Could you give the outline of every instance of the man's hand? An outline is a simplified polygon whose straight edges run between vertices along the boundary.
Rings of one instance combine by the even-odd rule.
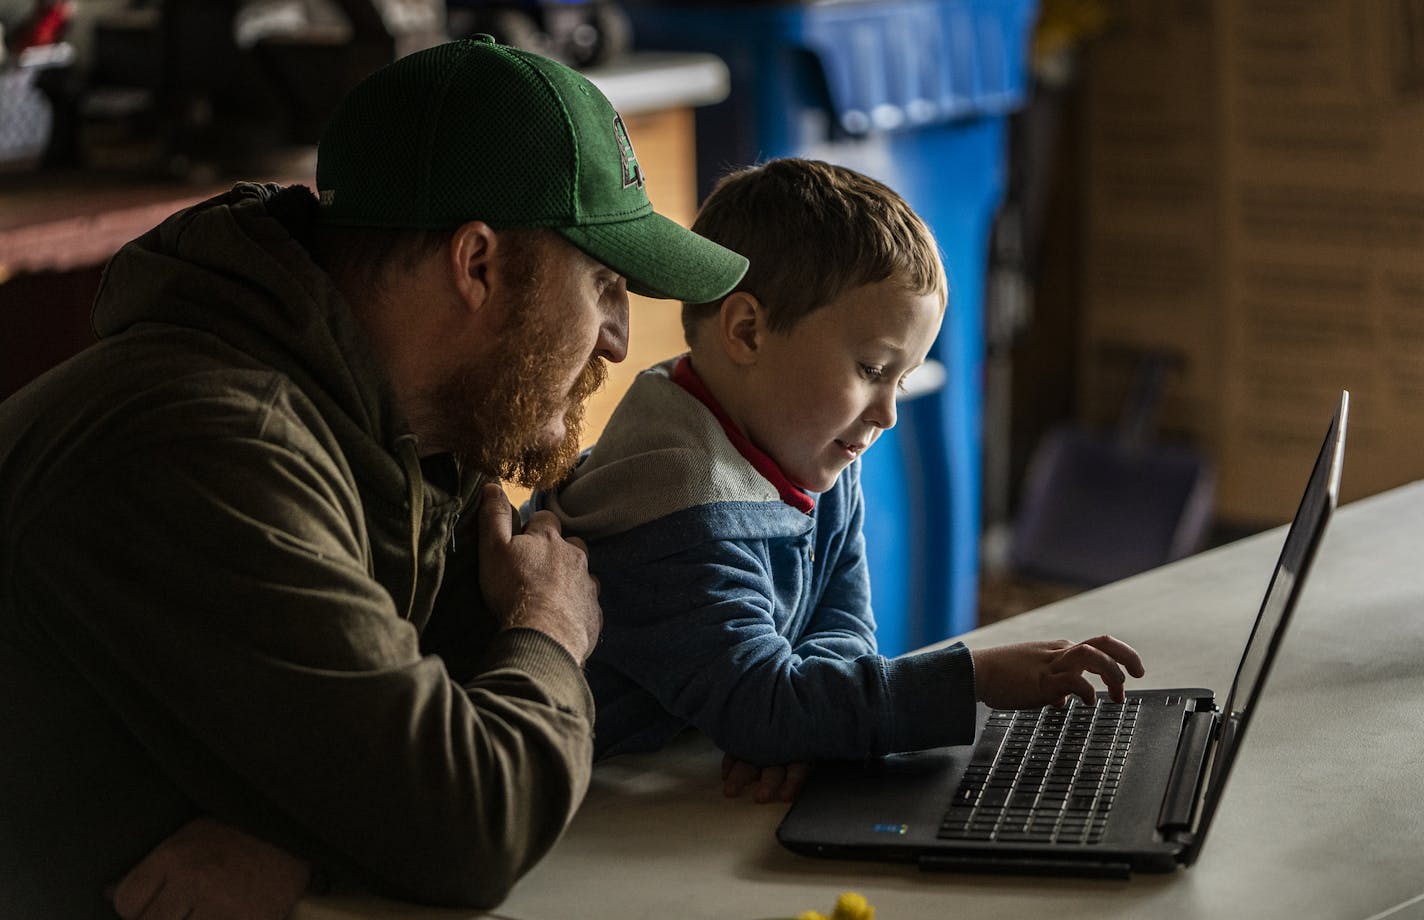
[[[758,805],[775,801],[790,802],[795,799],[810,771],[811,765],[805,762],[759,767],[737,759],[729,754],[725,754],[722,764],[723,793],[727,798],[736,798],[749,787],[755,785],[754,800]]]
[[[116,911],[125,920],[281,920],[289,915],[309,886],[312,870],[310,863],[274,845],[215,820],[203,818],[189,822],[155,848],[109,892]]]
[[[1098,675],[1106,686],[1111,700],[1124,701],[1125,668],[1133,677],[1141,678],[1145,673],[1140,657],[1134,649],[1117,639],[1104,635],[1075,644],[1065,640],[1029,642],[972,651],[977,698],[993,708],[1010,709],[1036,708],[1046,705],[1062,707],[1070,695],[1076,695],[1091,705],[1096,691],[1083,673],[1090,672]]]
[[[598,601],[598,582],[589,574],[586,547],[580,539],[563,537],[557,518],[550,511],[536,511],[521,533],[515,531],[515,512],[497,485],[485,485],[477,515],[480,547],[479,581],[486,600],[505,628],[528,627],[545,633],[565,647],[581,665],[593,649],[602,626],[602,613]]]

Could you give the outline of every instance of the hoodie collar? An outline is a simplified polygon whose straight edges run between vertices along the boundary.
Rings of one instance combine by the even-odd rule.
[[[732,420],[692,367],[690,354],[683,354],[672,370],[671,379],[705,405],[718,420],[734,447],[752,466],[776,488],[782,501],[804,514],[809,514],[816,508],[813,497],[792,483],[774,459],[752,443]]]

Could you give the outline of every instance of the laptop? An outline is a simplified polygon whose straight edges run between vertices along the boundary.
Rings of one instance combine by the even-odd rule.
[[[1349,402],[1348,391],[1342,393],[1222,708],[1207,689],[1133,690],[1120,705],[1100,693],[1092,706],[1074,698],[1066,708],[1016,711],[979,708],[975,744],[817,766],[777,830],[778,841],[792,851],[810,856],[915,862],[923,869],[1054,875],[1126,877],[1133,872],[1158,872],[1191,865],[1198,857],[1316,551],[1338,498]]]

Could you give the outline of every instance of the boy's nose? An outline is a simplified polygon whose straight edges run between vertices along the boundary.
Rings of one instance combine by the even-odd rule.
[[[867,409],[866,421],[875,427],[887,430],[894,427],[897,421],[897,404],[896,395],[897,391],[893,388],[888,388],[888,393],[880,393]]]

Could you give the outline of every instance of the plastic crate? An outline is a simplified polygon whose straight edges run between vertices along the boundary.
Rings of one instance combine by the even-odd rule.
[[[945,388],[902,405],[899,424],[865,455],[866,531],[880,647],[893,655],[975,627],[980,516],[984,285],[991,225],[1005,187],[1007,116],[1027,100],[1029,38],[1037,13],[1036,0],[919,0],[900,2],[767,5],[627,4],[638,50],[710,51],[728,63],[732,91],[725,102],[697,110],[699,195],[704,195],[727,169],[780,156],[806,156],[838,163],[876,177],[901,193],[933,229],[945,258],[951,289],[949,312],[931,355],[948,368]]]

